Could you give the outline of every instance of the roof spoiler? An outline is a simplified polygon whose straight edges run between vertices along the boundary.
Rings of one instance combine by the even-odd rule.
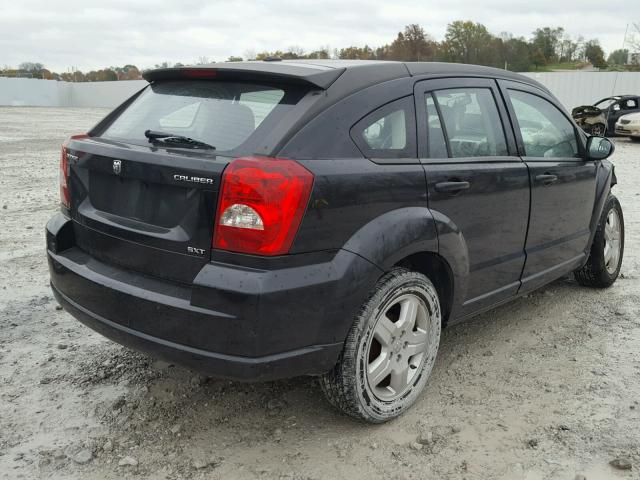
[[[282,62],[252,62],[242,63],[228,62],[207,65],[172,68],[166,68],[151,70],[143,73],[143,78],[150,83],[161,80],[195,79],[259,81],[311,86],[322,89],[327,89],[347,69],[343,68],[329,68],[312,65],[294,65]]]

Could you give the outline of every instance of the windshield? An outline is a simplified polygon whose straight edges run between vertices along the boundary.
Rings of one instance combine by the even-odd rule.
[[[601,109],[605,109],[607,108],[617,100],[610,98],[606,99],[604,99],[593,105]]]
[[[147,130],[166,132],[176,136],[183,136],[215,147],[216,151],[235,151],[249,140],[256,131],[261,128],[265,129],[267,123],[276,121],[282,117],[295,102],[285,90],[279,87],[236,82],[204,81],[186,80],[188,81],[170,81],[151,84],[129,107],[114,120],[102,134],[102,137],[140,145],[149,145],[149,139],[145,134]],[[180,148],[180,144],[176,143],[170,148]]]

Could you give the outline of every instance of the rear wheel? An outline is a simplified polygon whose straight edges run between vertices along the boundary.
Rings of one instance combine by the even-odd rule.
[[[365,302],[357,316],[345,342],[344,349],[335,367],[321,378],[320,384],[329,402],[347,414],[372,423],[381,423],[400,415],[412,405],[423,390],[434,364],[440,340],[441,324],[441,309],[436,289],[427,277],[419,273],[397,267],[381,278],[370,298]]]
[[[624,220],[622,210],[619,202],[615,196],[610,195],[603,210],[592,245],[588,261],[582,268],[574,272],[575,279],[582,285],[603,288],[612,285],[618,277],[622,262],[624,247]]]
[[[629,137],[632,142],[640,142],[640,137]]]

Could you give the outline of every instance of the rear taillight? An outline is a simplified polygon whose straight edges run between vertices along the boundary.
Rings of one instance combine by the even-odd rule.
[[[220,198],[216,214],[213,244],[214,248],[237,252],[259,255],[270,256],[285,254],[290,248],[307,206],[313,183],[313,174],[293,160],[262,157],[247,157],[237,159],[231,162],[223,174]]]
[[[70,209],[70,203],[71,201],[69,189],[69,163],[67,147],[70,140],[80,139],[89,137],[85,134],[80,134],[78,135],[74,135],[68,138],[62,145],[61,152],[59,176],[60,195],[60,199],[63,206]]]

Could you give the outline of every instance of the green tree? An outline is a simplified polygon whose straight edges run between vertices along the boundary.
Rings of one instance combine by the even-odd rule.
[[[533,64],[531,57],[530,47],[524,38],[515,38],[510,34],[504,32],[501,36],[499,44],[502,56],[501,60],[507,70],[522,72],[529,71]]]
[[[44,69],[44,65],[42,63],[34,62],[24,62],[19,65],[19,69],[25,71],[25,72],[36,73]]]
[[[496,37],[489,33],[486,27],[479,23],[474,23],[470,21],[455,21],[448,25],[445,35],[445,39],[442,45],[442,58],[450,62],[498,66],[500,62],[499,53],[495,50],[496,46]]]
[[[592,65],[597,68],[607,68],[607,63],[604,57],[604,52],[597,39],[592,39],[585,43],[585,56]]]
[[[404,32],[399,32],[396,38],[389,47],[391,58],[395,60],[408,61],[429,61],[435,58],[437,47],[436,42],[428,35],[427,35],[422,27],[416,24],[412,24],[405,27]]]
[[[139,69],[134,65],[128,64],[123,67],[111,67],[111,70],[115,71],[117,75],[117,80],[137,80],[142,78]]]
[[[564,29],[560,27],[553,28],[547,27],[536,29],[533,33],[532,46],[534,51],[540,51],[545,58],[545,63],[551,63],[556,62],[560,59],[558,53],[564,33]]]
[[[389,45],[383,45],[383,46],[376,48],[374,56],[375,59],[380,60],[394,60],[393,55],[393,53]]]
[[[629,58],[629,49],[619,49],[612,52],[607,59],[607,63],[614,65],[627,65]]]
[[[308,54],[307,54],[302,58],[313,59],[329,59],[330,57],[328,48],[322,48],[317,50],[313,51]]]
[[[566,36],[560,40],[558,44],[558,58],[560,62],[572,62],[575,58],[576,53],[578,49],[578,44],[572,40],[567,36]]]
[[[366,45],[363,47],[358,47],[354,46],[343,48],[338,51],[338,58],[343,59],[350,59],[367,60],[374,59],[375,55],[372,49]]]
[[[545,65],[547,60],[544,54],[541,49],[536,49],[533,53],[531,57],[532,64],[536,67],[536,71],[540,67]]]

